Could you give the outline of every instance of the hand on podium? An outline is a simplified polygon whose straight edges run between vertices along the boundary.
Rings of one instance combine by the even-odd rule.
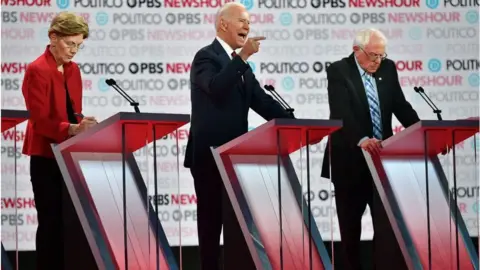
[[[382,145],[381,146],[382,141],[379,140],[374,138],[370,138],[368,139],[367,139],[360,144],[360,147],[364,150],[368,152],[372,155],[379,155],[380,151],[381,151]]]
[[[95,117],[84,117],[79,124],[71,124],[69,128],[69,134],[74,136],[80,133],[89,129],[98,123]]]

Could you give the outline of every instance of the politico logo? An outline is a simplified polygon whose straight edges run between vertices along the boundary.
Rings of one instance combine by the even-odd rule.
[[[445,8],[446,7],[453,7],[457,8],[466,7],[477,7],[480,5],[479,4],[478,0],[465,0],[467,1],[461,0],[444,0],[443,3]],[[426,0],[426,6],[431,9],[435,9],[439,7],[440,3],[440,0]]]
[[[244,5],[247,10],[251,10],[254,6],[254,1],[252,0],[240,0],[240,3]]]
[[[258,5],[259,8],[274,9],[303,9],[308,7],[308,1],[306,0],[292,0],[288,1],[276,0],[259,0]],[[246,2],[251,1],[251,9],[253,6],[253,0],[241,0],[241,3]]]
[[[446,60],[446,70],[449,71],[478,71],[480,66],[480,61],[477,59],[450,59]]]
[[[99,26],[103,26],[107,24],[109,18],[107,13],[105,12],[97,12],[96,16],[95,17],[96,21]]]
[[[70,5],[70,1],[68,0],[56,0],[57,7],[62,10],[63,10],[67,9]]]
[[[442,65],[440,60],[436,59],[430,59],[428,62],[428,69],[432,72],[437,73],[437,72],[441,71]]]

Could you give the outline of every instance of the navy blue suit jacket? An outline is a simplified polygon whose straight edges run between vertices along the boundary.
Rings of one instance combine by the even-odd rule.
[[[259,84],[247,63],[245,63],[238,55],[231,60],[219,42],[215,39],[211,44],[199,50],[196,54],[192,63],[190,75],[191,89],[191,124],[184,163],[187,168],[213,161],[210,146],[218,147],[248,132],[248,113],[250,107],[267,121],[276,118],[287,118],[291,116],[271,96],[267,94]]]

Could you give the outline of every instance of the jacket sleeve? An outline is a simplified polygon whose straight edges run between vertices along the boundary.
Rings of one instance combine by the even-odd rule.
[[[349,141],[351,146],[357,146],[360,142],[360,141],[366,137],[368,138],[369,134],[365,132],[365,130],[361,128],[351,108],[351,102],[347,87],[339,71],[335,67],[335,65],[331,65],[326,69],[328,85],[327,87],[328,95],[328,99],[330,110],[330,119],[342,120],[343,124],[341,131]]]
[[[29,66],[26,71],[22,87],[22,90],[28,112],[29,110],[30,117],[29,121],[31,122],[33,130],[37,133],[53,140],[57,143],[61,143],[69,137],[68,130],[71,123],[60,121],[56,119],[52,119],[49,117],[49,113],[51,106],[55,106],[51,101],[49,92],[51,88],[51,84],[40,69],[41,68]]]
[[[192,72],[191,79],[192,83],[198,85],[200,89],[216,100],[220,100],[229,93],[227,92],[235,86],[249,67],[249,65],[242,60],[240,56],[235,57],[222,69],[219,68],[220,63],[215,62],[215,56],[205,50],[201,50],[196,55],[192,64]]]

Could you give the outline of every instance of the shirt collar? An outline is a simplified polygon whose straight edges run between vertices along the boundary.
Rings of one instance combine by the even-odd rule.
[[[225,42],[225,41],[220,38],[221,37],[216,36],[217,41],[219,42],[227,54],[230,59],[232,59],[232,55],[231,54],[235,51],[231,48],[232,47]],[[237,52],[238,54],[238,49]]]
[[[355,55],[354,56],[355,62],[359,71],[359,72],[361,76],[361,77],[368,76],[366,77],[370,76],[360,65],[358,62],[358,61]]]

